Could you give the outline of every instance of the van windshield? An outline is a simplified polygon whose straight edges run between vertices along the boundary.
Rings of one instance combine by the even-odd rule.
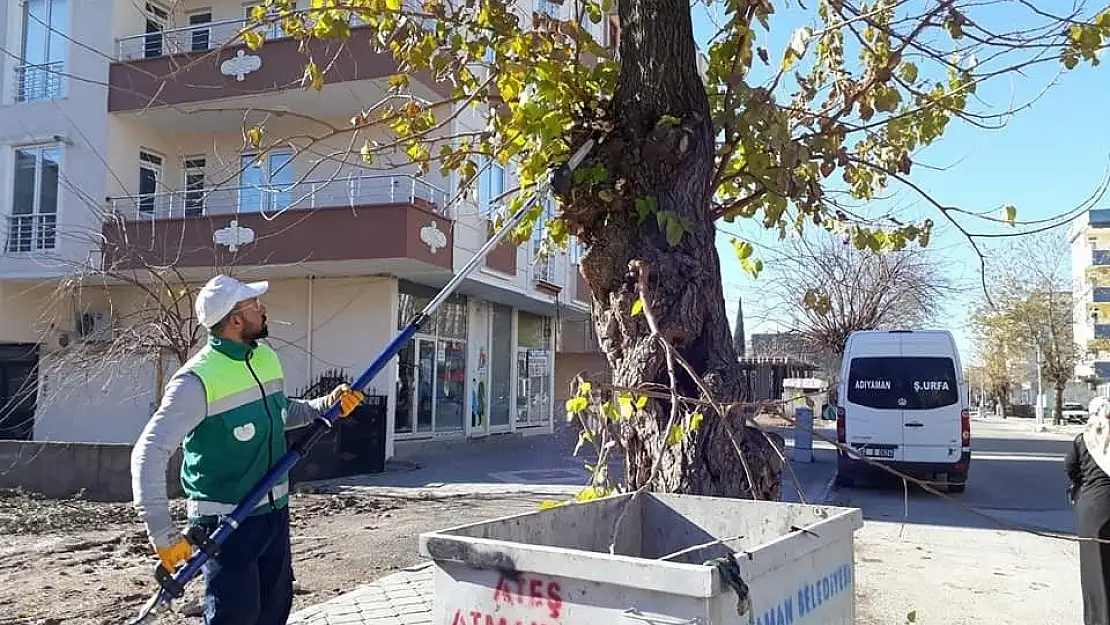
[[[959,389],[953,359],[940,357],[865,357],[853,359],[849,370],[847,399],[850,403],[876,409],[895,409],[918,410],[938,408],[955,404],[959,402]]]

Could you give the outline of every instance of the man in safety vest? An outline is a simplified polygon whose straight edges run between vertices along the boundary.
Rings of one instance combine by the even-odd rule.
[[[326,397],[305,401],[286,398],[282,368],[275,351],[257,341],[268,336],[266,309],[259,299],[268,290],[268,282],[244,283],[225,275],[216,275],[201,289],[194,302],[197,319],[209,332],[207,344],[169,379],[160,405],[140,435],[130,458],[135,506],[164,569],[171,574],[192,555],[193,547],[172,522],[167,499],[166,472],[169,460],[179,445],[183,452],[181,479],[190,523],[214,530],[221,516],[228,515],[287,450],[284,430],[310,422],[336,402],[341,402],[341,416],[347,417],[365,397],[344,383]],[[219,554],[205,564],[205,625],[284,625],[292,608],[293,589],[288,502],[288,479],[285,475],[221,546]]]

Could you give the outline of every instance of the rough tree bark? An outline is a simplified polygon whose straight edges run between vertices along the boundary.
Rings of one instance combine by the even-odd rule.
[[[582,261],[582,271],[589,284],[600,344],[611,366],[613,383],[620,386],[658,385],[659,390],[671,387],[663,348],[651,336],[644,316],[630,314],[637,296],[637,278],[629,263],[639,259],[649,267],[648,306],[656,318],[661,332],[701,376],[716,401],[739,401],[743,386],[724,308],[719,258],[715,246],[715,226],[710,209],[715,146],[707,94],[698,72],[689,0],[623,0],[618,3],[622,31],[620,51],[622,62],[618,88],[609,111],[617,127],[594,156],[615,178],[626,180],[626,198],[655,196],[659,211],[672,211],[685,221],[686,232],[677,246],[671,246],[654,216],[641,220],[629,200],[620,206],[584,208],[585,198],[566,211],[566,219],[590,247]],[[767,499],[778,499],[782,462],[771,442],[755,428],[742,426],[741,410],[733,410],[727,420],[753,477],[749,480],[724,421],[708,408],[700,428],[681,445],[666,452],[652,489],[718,496]],[[649,481],[651,468],[662,444],[670,408],[667,402],[655,401],[649,406],[654,417],[623,422],[621,435],[626,453],[629,486],[636,489]],[[689,397],[703,396],[692,379],[678,370],[679,394]],[[663,115],[681,119],[679,125],[659,124]]]
[[[1063,425],[1063,415],[1064,393],[1066,388],[1065,384],[1058,383],[1055,387],[1053,422],[1054,425]]]

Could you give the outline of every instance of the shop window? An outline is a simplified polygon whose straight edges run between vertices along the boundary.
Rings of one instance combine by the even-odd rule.
[[[552,400],[551,396],[554,368],[554,355],[551,349],[552,318],[532,314],[524,311],[518,311],[516,420],[518,427],[548,425],[551,420]]]

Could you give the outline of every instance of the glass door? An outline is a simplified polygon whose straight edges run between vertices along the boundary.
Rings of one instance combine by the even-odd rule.
[[[414,399],[416,431],[423,433],[433,432],[433,428],[435,408],[435,384],[437,364],[435,340],[417,337],[416,342],[417,359],[415,391],[416,395]]]

